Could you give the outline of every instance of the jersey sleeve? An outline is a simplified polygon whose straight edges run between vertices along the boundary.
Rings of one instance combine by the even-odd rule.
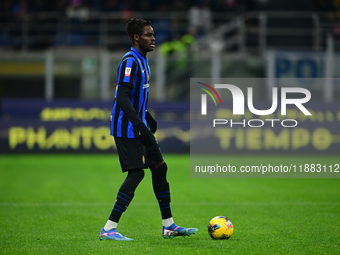
[[[131,102],[130,99],[131,88],[124,86],[118,86],[117,89],[116,101],[119,106],[123,111],[131,122],[135,125],[137,125],[144,122],[142,122],[142,121],[133,107]]]
[[[121,62],[121,63],[118,68],[117,79],[117,85],[126,86],[133,89],[135,86],[135,78],[137,74],[137,64],[134,60],[133,58],[128,58]]]

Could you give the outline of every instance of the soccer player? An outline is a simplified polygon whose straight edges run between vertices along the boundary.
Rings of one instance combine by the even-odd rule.
[[[127,172],[127,176],[119,189],[114,207],[105,226],[101,229],[100,236],[100,240],[114,240],[127,241],[132,239],[124,236],[117,231],[117,226],[122,213],[126,210],[133,198],[135,190],[144,177],[144,169],[150,168],[152,176],[153,189],[159,204],[163,223],[163,229],[162,234],[164,238],[172,238],[175,236],[188,236],[197,232],[197,228],[184,228],[176,225],[173,220],[170,205],[170,191],[166,176],[167,172],[167,165],[164,161],[158,143],[153,134],[157,129],[157,123],[147,110],[148,92],[151,73],[148,60],[146,56],[148,51],[153,51],[155,44],[156,32],[151,22],[140,19],[133,18],[127,22],[126,31],[132,43],[131,49],[123,57],[118,67],[117,74],[117,84],[116,93],[111,118],[111,135],[114,136],[121,166],[123,172]]]

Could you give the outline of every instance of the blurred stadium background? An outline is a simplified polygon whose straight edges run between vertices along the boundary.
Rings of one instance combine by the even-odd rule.
[[[278,129],[276,135],[264,133],[259,135],[261,141],[275,140],[269,146],[263,142],[257,144],[250,141],[259,141],[258,135],[250,135],[245,132],[242,139],[249,141],[250,146],[237,146],[237,140],[222,148],[229,152],[315,152],[338,153],[340,141],[339,126],[340,119],[339,102],[340,88],[338,80],[340,58],[337,52],[340,46],[340,1],[322,0],[226,0],[200,1],[108,0],[2,0],[0,4],[0,95],[1,102],[0,123],[0,153],[53,152],[115,152],[113,140],[109,135],[109,117],[116,84],[116,69],[121,57],[131,46],[125,31],[125,21],[132,16],[152,20],[157,32],[157,49],[148,55],[152,72],[152,86],[149,107],[159,122],[158,140],[162,143],[163,152],[189,153],[189,133],[190,113],[189,104],[190,78],[320,78],[326,81],[314,83],[317,79],[310,79],[302,83],[297,80],[293,86],[306,87],[312,92],[313,119],[300,119],[299,129],[288,137]],[[268,102],[268,89],[279,84],[263,85],[255,96],[255,101]],[[335,78],[328,82],[327,78]]]
[[[296,107],[288,110],[286,118],[296,119],[300,124],[295,128],[242,128],[218,130],[207,139],[220,145],[219,149],[226,152],[225,161],[232,165],[320,164],[324,167],[335,167],[339,162],[340,140],[340,55],[340,1],[326,0],[162,0],[0,0],[0,250],[0,254],[181,254],[339,254],[339,228],[340,202],[339,178],[274,179],[256,178],[190,178],[190,78],[255,78],[268,81],[254,90],[254,101],[268,108],[272,87],[293,86],[304,87],[311,91],[313,97],[307,107],[313,115],[307,118]],[[151,186],[151,177],[148,171],[131,205],[120,222],[120,230],[124,235],[134,238],[134,242],[121,244],[98,241],[98,234],[112,208],[116,193],[125,176],[121,173],[114,143],[109,131],[109,121],[116,83],[116,68],[122,56],[131,47],[123,23],[132,16],[152,20],[157,32],[156,49],[148,54],[152,75],[149,109],[158,121],[159,128],[156,135],[169,166],[168,179],[171,184],[172,208],[177,224],[198,227],[199,231],[195,237],[167,240],[161,238],[161,219]],[[212,242],[206,230],[209,220],[216,215],[224,215],[231,219],[235,227],[233,237],[227,242]],[[221,118],[232,118],[230,107],[221,112]],[[245,118],[259,119],[246,112]]]

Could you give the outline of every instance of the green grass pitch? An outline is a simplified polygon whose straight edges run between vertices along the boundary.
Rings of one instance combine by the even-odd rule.
[[[187,237],[177,237],[171,240],[161,238],[161,219],[158,205],[152,190],[150,172],[146,171],[145,178],[136,191],[135,197],[129,208],[122,216],[118,229],[122,234],[135,239],[131,242],[99,241],[99,232],[111,212],[119,186],[126,176],[121,173],[117,156],[106,155],[0,155],[0,254],[340,254],[340,179],[191,179],[189,170],[190,162],[189,155],[164,155],[169,167],[168,176],[172,197],[172,210],[175,222],[182,226],[199,228],[198,234]],[[235,229],[232,237],[228,240],[212,240],[207,232],[207,225],[210,219],[221,214],[231,219]],[[227,160],[235,165],[254,159],[268,163],[287,162],[294,156],[283,156],[233,155]],[[314,156],[296,156],[294,162],[307,163],[318,158],[322,164],[339,163],[339,156]]]

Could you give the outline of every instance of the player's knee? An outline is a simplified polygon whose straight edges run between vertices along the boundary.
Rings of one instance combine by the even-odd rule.
[[[164,163],[162,164],[158,167],[156,168],[152,168],[151,170],[153,175],[161,176],[165,176],[167,172],[168,167],[167,166],[166,162],[162,162]]]
[[[140,182],[142,181],[145,175],[145,173],[143,169],[139,169],[137,170],[133,170],[129,171],[128,176],[130,178],[132,178],[137,181]]]
[[[168,169],[166,162],[165,162],[158,168],[161,168],[161,172],[162,171],[166,173]]]
[[[156,165],[151,168],[151,171],[157,173],[155,172],[160,173],[166,173],[168,169],[168,165],[163,161],[161,165]]]
[[[158,169],[159,168],[166,163],[164,162],[166,161],[162,161],[158,163],[150,166],[149,165],[150,169],[151,170]]]
[[[145,175],[145,173],[143,169],[139,169],[141,170],[137,171],[138,178],[141,182],[142,181]]]

